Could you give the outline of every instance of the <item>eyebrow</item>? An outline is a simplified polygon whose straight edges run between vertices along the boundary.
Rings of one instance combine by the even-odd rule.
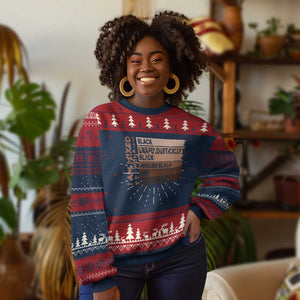
[[[148,54],[152,55],[155,54],[160,53],[164,55],[166,54],[162,51],[153,51]],[[134,52],[130,54],[129,56],[130,58],[133,54],[134,55],[142,56],[142,53]]]

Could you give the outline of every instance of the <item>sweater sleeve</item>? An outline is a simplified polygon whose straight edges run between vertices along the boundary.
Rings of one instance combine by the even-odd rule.
[[[214,140],[208,151],[204,153],[205,157],[204,161],[200,167],[200,172],[199,176],[202,178],[203,182],[197,195],[193,197],[191,202],[192,204],[191,208],[200,218],[204,215],[210,219],[215,219],[221,215],[240,197],[239,184],[239,168],[234,156],[233,152],[229,151],[225,142],[221,136],[217,135]]]
[[[71,201],[71,222],[72,252],[76,268],[78,280],[80,284],[84,284],[94,283],[97,287],[95,291],[100,291],[108,289],[115,285],[111,277],[117,274],[117,269],[113,266],[114,258],[108,247],[108,225],[104,207],[104,195],[101,162],[101,154],[98,117],[96,113],[91,112],[84,121],[77,139],[73,168],[72,178]]]

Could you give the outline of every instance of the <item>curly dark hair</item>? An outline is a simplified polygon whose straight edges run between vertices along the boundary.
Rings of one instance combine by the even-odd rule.
[[[165,94],[165,101],[172,105],[177,105],[182,99],[187,97],[186,90],[193,91],[195,88],[195,84],[199,82],[199,77],[205,69],[207,64],[205,56],[201,49],[200,43],[195,35],[193,28],[188,24],[188,20],[186,16],[172,11],[164,11],[155,15],[150,25],[143,21],[132,15],[122,16],[111,21],[106,22],[100,29],[100,35],[97,41],[96,48],[94,53],[98,61],[98,64],[101,70],[99,78],[102,85],[105,85],[110,88],[109,99],[112,101],[119,100],[123,97],[119,90],[119,82],[126,74],[126,63],[128,55],[133,51],[135,46],[140,40],[146,36],[150,36],[156,39],[168,52],[171,72],[177,75],[180,81],[180,87],[175,94]]]

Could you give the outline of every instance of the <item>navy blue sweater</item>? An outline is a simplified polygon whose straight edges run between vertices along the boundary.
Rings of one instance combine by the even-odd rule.
[[[227,147],[223,139],[207,122],[180,109],[166,104],[158,109],[148,109],[137,107],[123,100],[97,106],[88,115],[83,124],[78,137],[73,167],[71,209],[72,251],[77,270],[78,279],[81,284],[94,283],[94,291],[105,290],[115,285],[112,278],[117,272],[116,266],[147,262],[167,257],[180,247],[180,238],[188,210],[192,209],[200,219],[204,215],[210,219],[214,219],[226,211],[239,196],[238,169],[234,155]],[[202,178],[203,184],[195,197],[190,197],[198,175]]]

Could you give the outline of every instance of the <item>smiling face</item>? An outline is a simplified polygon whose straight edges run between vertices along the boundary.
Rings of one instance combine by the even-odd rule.
[[[137,43],[134,49],[127,59],[127,76],[129,82],[135,91],[134,95],[129,101],[136,105],[153,108],[163,105],[164,101],[163,89],[166,85],[170,77],[169,58],[167,51],[157,40],[150,36],[146,36]]]

